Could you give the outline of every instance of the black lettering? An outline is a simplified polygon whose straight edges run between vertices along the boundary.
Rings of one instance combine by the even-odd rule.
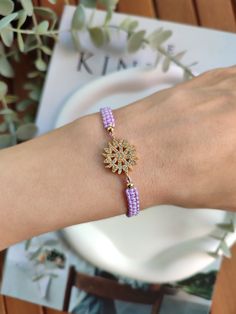
[[[127,66],[123,60],[121,59],[119,59],[117,67],[117,70],[124,69],[128,68],[127,67]]]
[[[77,70],[80,71],[81,71],[82,67],[84,67],[89,74],[93,74],[93,73],[90,67],[88,66],[87,61],[89,59],[94,55],[91,53],[81,53],[80,56],[78,65]]]
[[[107,71],[108,62],[110,57],[108,56],[106,56],[104,62],[103,68],[102,71],[102,75],[105,75]]]

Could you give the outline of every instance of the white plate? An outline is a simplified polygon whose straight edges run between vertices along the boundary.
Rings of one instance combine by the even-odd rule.
[[[208,255],[206,251],[214,251],[218,245],[218,241],[209,236],[213,234],[217,235],[220,231],[215,225],[235,218],[235,214],[225,212],[220,210],[204,209],[189,210],[173,206],[157,206],[141,212],[139,216],[129,219],[124,216],[120,216],[89,223],[81,224],[66,228],[64,232],[67,239],[74,249],[88,261],[101,268],[114,273],[149,282],[157,282],[162,283],[180,280],[193,275],[212,263],[214,259]],[[79,89],[68,99],[58,117],[56,128],[70,122],[83,115],[97,111],[102,106],[108,105],[115,108],[131,103],[164,88],[170,87],[182,81],[183,73],[179,68],[172,66],[167,73],[163,73],[159,68],[151,69],[130,69],[108,75],[92,82],[84,87]],[[236,233],[231,233],[226,240],[228,245],[232,245],[236,238]]]

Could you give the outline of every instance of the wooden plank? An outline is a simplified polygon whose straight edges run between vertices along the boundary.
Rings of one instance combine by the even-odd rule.
[[[75,286],[81,290],[93,295],[104,298],[120,300],[122,301],[146,304],[152,304],[157,301],[161,299],[164,293],[164,289],[159,286],[155,290],[151,290],[145,291],[142,289],[133,289],[130,285],[126,284],[120,284],[115,280],[106,278],[99,276],[93,276],[78,272],[76,274],[76,279]]]
[[[194,25],[198,25],[198,19],[194,4],[192,0],[177,0],[179,1],[173,0],[155,0],[157,8],[158,17],[161,19],[177,22]]]
[[[232,1],[232,5],[234,13],[235,18],[236,20],[236,0],[230,0]]]
[[[5,303],[5,296],[1,295],[0,296],[0,314],[7,314],[6,304]]]
[[[235,299],[236,291],[236,246],[234,246],[231,251],[232,251],[232,256],[230,260],[225,258],[223,262],[222,267],[218,275],[214,293],[213,298],[213,302],[211,314],[232,314],[236,313],[236,297]]]
[[[40,311],[40,306],[17,299],[9,297],[5,297],[6,306],[7,312],[9,314],[24,314],[28,313],[33,314],[41,314]]]
[[[195,0],[198,12],[200,24],[203,26],[207,27],[226,31],[235,32],[236,30],[236,23],[235,19],[234,8],[231,0]]]
[[[152,17],[156,17],[155,7],[152,0],[137,0],[133,1],[127,0],[120,0],[118,4],[118,11],[123,13],[140,15],[141,16]]]

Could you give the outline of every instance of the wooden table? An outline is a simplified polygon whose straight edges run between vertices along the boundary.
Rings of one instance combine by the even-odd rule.
[[[232,32],[236,32],[236,21],[235,17],[236,9],[236,1],[232,0],[132,0],[119,0],[118,11],[123,12],[173,21],[194,25],[208,27]],[[216,287],[213,299],[212,314],[236,314],[236,246],[233,249],[233,257],[229,260],[224,260],[223,265],[217,279]],[[32,304],[5,296],[0,296],[0,314],[50,314],[63,313],[57,311]],[[58,0],[56,6],[49,5],[48,0],[34,0],[35,5],[40,5],[49,6],[55,9],[60,14],[64,4],[64,0]],[[77,0],[69,0],[70,4],[76,4]],[[13,82],[13,86],[20,86],[19,82]],[[1,253],[0,266],[2,265],[3,258]]]

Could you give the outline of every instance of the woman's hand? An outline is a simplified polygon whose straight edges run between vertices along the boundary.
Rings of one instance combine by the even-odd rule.
[[[152,95],[131,105],[115,110],[115,117],[117,121],[116,136],[126,139],[137,147],[139,161],[131,175],[140,192],[140,205],[142,209],[157,204],[173,204],[188,207],[204,207],[236,210],[236,67],[232,67],[208,72],[188,82]],[[0,151],[0,187],[1,191],[0,206],[0,250],[12,244],[39,234],[71,225],[123,214],[127,211],[127,204],[124,195],[124,181],[104,168],[101,154],[108,139],[99,114],[93,114],[30,141]]]
[[[141,207],[146,207],[156,204],[173,204],[188,207],[200,207],[236,210],[236,80],[236,66],[222,69],[218,69],[207,72],[189,81],[172,88],[152,95],[138,102],[115,111],[117,118],[117,136],[126,138],[136,146],[140,158],[131,175],[141,192]]]

